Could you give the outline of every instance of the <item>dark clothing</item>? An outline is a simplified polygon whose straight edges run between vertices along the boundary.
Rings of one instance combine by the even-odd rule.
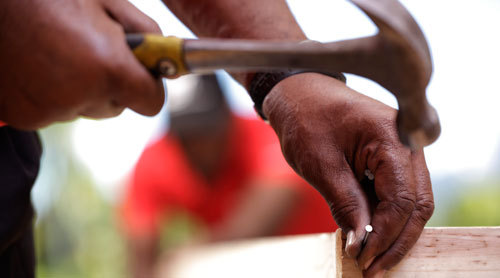
[[[31,189],[38,173],[41,153],[41,145],[38,137],[35,132],[20,131],[8,126],[0,127],[0,277],[14,277],[19,278],[34,277],[35,262],[32,225],[33,213],[30,196]]]

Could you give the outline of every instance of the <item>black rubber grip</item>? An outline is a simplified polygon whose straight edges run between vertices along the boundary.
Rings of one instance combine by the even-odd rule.
[[[127,43],[132,50],[139,46],[139,45],[143,43],[144,39],[144,36],[141,34],[128,34],[127,33],[126,38]]]

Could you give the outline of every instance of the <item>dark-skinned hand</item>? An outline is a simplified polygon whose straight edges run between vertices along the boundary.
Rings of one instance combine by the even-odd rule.
[[[263,107],[264,112],[279,137],[284,155],[288,162],[296,171],[322,194],[330,206],[334,219],[347,235],[346,253],[356,259],[365,277],[382,277],[384,273],[399,262],[415,243],[433,212],[434,207],[431,183],[422,150],[412,151],[400,143],[396,129],[396,110],[368,97],[351,90],[338,80],[317,73],[304,73],[287,78],[276,85],[266,98]],[[370,188],[362,185],[367,168],[375,176]],[[366,224],[371,224],[374,228],[363,245]]]
[[[33,129],[45,126],[53,122],[70,120],[80,116],[99,118],[115,116],[121,113],[124,108],[128,107],[143,115],[154,115],[161,109],[164,99],[163,88],[160,81],[154,79],[136,59],[126,44],[125,32],[143,32],[160,33],[157,24],[125,0],[17,0],[0,2],[0,59],[2,68],[0,78],[0,120],[18,128]]]

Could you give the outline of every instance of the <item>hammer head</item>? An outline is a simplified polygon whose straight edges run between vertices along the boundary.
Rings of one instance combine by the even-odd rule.
[[[365,41],[365,45],[360,46],[361,51],[356,50],[361,63],[355,68],[353,73],[367,77],[377,82],[396,96],[399,106],[399,111],[397,120],[400,139],[404,144],[414,148],[422,147],[430,144],[436,140],[440,133],[440,125],[436,111],[427,101],[425,91],[432,73],[432,63],[430,51],[426,40],[420,28],[408,11],[396,0],[351,0],[354,4],[367,14],[379,29],[379,33]]]
[[[128,36],[128,41],[135,54],[148,69],[158,72],[168,77],[173,77],[195,71],[201,72],[218,69],[235,70],[264,70],[290,68],[313,70],[323,70],[327,72],[346,72],[366,77],[378,83],[394,94],[398,101],[399,109],[397,120],[400,139],[405,144],[413,148],[419,148],[430,144],[436,140],[440,132],[440,126],[436,111],[427,102],[425,91],[432,73],[432,64],[429,48],[422,32],[410,13],[396,0],[350,0],[367,14],[380,30],[375,36],[321,44],[298,44],[294,42],[267,42],[243,40],[220,40],[213,39],[183,40],[171,37],[166,38],[155,35],[140,36],[139,39]]]

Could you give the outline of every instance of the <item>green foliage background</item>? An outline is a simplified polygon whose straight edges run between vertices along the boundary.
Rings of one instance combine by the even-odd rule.
[[[52,180],[45,181],[50,187],[45,189],[56,189],[47,193],[56,195],[50,205],[35,222],[37,257],[37,277],[60,278],[126,277],[125,268],[126,261],[125,252],[125,242],[119,231],[115,210],[112,204],[105,200],[96,189],[92,177],[81,163],[77,161],[71,149],[70,143],[72,124],[62,124],[53,126],[41,132],[45,156],[43,160],[42,170],[46,173],[51,173]]]
[[[482,183],[474,184],[462,190],[458,193],[454,203],[450,207],[447,211],[448,218],[447,219],[446,224],[450,226],[500,226],[500,182],[497,180],[491,180]]]

